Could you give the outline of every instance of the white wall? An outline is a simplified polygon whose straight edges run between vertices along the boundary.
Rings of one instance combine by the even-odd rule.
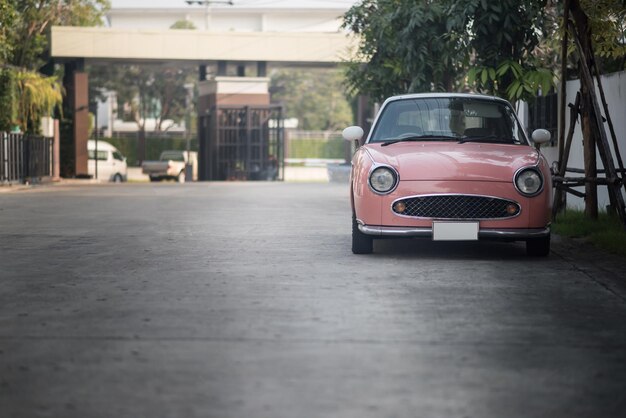
[[[202,9],[146,10],[111,10],[107,15],[110,27],[121,29],[167,29],[178,20],[190,20],[198,30],[203,30],[207,27],[212,31],[261,32],[337,32],[341,24],[339,17],[344,11],[330,10],[272,10],[256,11],[231,9],[233,10],[225,10],[220,8],[206,12]]]
[[[626,71],[601,76],[602,85],[605,93],[611,119],[613,123],[618,141],[619,150],[623,159],[626,159]],[[579,117],[574,134],[567,167],[584,169],[584,164],[582,136]],[[580,87],[579,79],[567,82],[567,103],[574,103],[576,95]],[[598,203],[601,210],[610,204],[606,186],[598,186]],[[582,209],[584,208],[584,200],[568,193],[567,198],[568,207]],[[558,160],[558,147],[546,147],[541,150],[550,162]],[[614,156],[614,152],[608,123],[604,123],[605,129]],[[569,107],[566,112],[565,137],[569,128]],[[603,168],[601,159],[597,152],[598,169]],[[602,105],[599,92],[596,93],[601,109]],[[568,176],[578,177],[583,175],[568,173]],[[618,164],[614,157],[614,166],[618,169]],[[584,192],[584,186],[576,189]],[[624,188],[622,187],[622,193],[624,196]]]

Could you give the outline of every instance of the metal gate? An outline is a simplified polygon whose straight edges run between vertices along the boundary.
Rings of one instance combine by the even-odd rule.
[[[39,136],[0,132],[0,183],[22,183],[51,175],[51,171],[52,147],[53,139]]]
[[[284,129],[281,106],[213,106],[208,114],[200,118],[199,129],[199,180],[284,180]]]

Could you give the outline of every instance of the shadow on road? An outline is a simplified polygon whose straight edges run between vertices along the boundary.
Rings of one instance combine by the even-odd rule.
[[[374,241],[374,253],[380,255],[392,255],[395,257],[407,258],[464,259],[491,260],[499,260],[527,258],[530,261],[537,261],[543,258],[527,257],[524,242],[503,242],[489,241],[467,242],[437,242],[426,239],[380,239]]]

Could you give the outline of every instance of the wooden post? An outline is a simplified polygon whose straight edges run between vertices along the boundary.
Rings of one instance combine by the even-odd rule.
[[[88,162],[87,143],[89,135],[89,119],[88,96],[88,76],[86,72],[77,70],[74,74],[74,87],[73,132],[74,138],[75,172],[76,176],[88,177]]]
[[[567,82],[566,78],[567,68],[567,61],[568,29],[569,14],[570,0],[564,0],[564,12],[562,28],[563,36],[561,47],[561,73],[560,96],[559,131],[558,142],[558,159],[559,163],[563,161],[564,153],[565,123],[566,105],[567,97],[566,86]],[[559,171],[561,168],[559,165]]]
[[[52,164],[52,181],[60,181],[60,128],[58,119],[54,119],[54,132],[53,141]]]
[[[570,12],[576,25],[568,21],[568,26],[573,36],[572,37],[578,47],[579,63],[579,73],[581,97],[581,122],[583,137],[584,163],[586,173],[586,177],[596,177],[597,173],[596,150],[595,139],[592,124],[593,124],[592,115],[593,110],[590,96],[594,89],[593,83],[586,83],[584,72],[590,68],[591,64],[590,55],[591,39],[590,28],[587,16],[582,9],[578,0],[571,0],[570,5]],[[592,219],[597,219],[598,215],[597,188],[597,184],[587,183],[585,186],[585,214]]]
[[[585,83],[581,82],[581,92],[582,100],[581,123],[583,138],[583,148],[585,173],[587,177],[597,177],[596,147],[596,143],[592,128],[591,106],[589,98],[589,90]],[[585,183],[585,213],[587,217],[594,219],[598,218],[597,184],[593,183]],[[583,61],[579,65],[584,66]]]
[[[574,132],[576,123],[580,110],[580,102],[581,96],[579,91],[576,96],[575,102],[572,106],[570,103],[570,121],[568,134],[564,146],[562,156],[559,161],[559,170],[558,175],[561,179],[565,176]],[[565,205],[565,197],[567,195],[563,193],[563,188],[557,186],[554,196],[553,211],[553,218],[556,218],[557,213],[563,209]]]
[[[611,151],[603,124],[600,108],[598,103],[593,81],[588,65],[581,65],[581,86],[586,85],[589,97],[586,101],[590,102],[591,108],[586,111],[589,113],[589,121],[593,124],[588,128],[593,130],[595,136],[598,140],[598,150],[602,160],[608,182],[608,190],[611,203],[618,215],[624,227],[626,227],[626,206],[619,185],[619,180],[611,153]],[[582,58],[585,52],[579,38],[575,36],[574,39]],[[586,172],[586,177],[596,177],[596,176]],[[597,212],[597,202],[596,204],[596,214]],[[595,158],[595,149],[594,151],[594,160]]]
[[[616,134],[609,111],[604,91],[602,84],[599,70],[597,66],[594,61],[593,68],[595,70],[596,80],[606,119],[612,139],[613,147],[618,165],[620,170],[622,183],[626,191],[626,182],[624,182],[625,177],[625,170],[622,157],[619,149],[619,145]]]

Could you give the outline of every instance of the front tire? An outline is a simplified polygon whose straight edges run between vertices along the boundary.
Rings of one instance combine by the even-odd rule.
[[[121,183],[123,182],[123,178],[118,172],[113,178],[113,182],[116,183]]]
[[[527,255],[531,256],[540,257],[545,257],[549,255],[550,251],[550,235],[547,235],[546,237],[530,239],[526,241],[526,249]]]
[[[369,254],[373,252],[373,238],[370,236],[362,233],[358,228],[358,224],[356,220],[356,217],[353,213],[352,220],[352,250],[353,254]]]

